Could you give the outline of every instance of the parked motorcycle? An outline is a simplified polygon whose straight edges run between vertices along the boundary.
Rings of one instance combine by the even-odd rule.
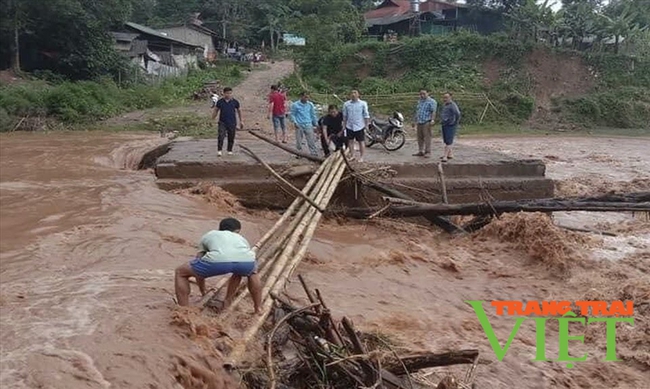
[[[385,121],[374,118],[371,121],[366,131],[366,146],[369,147],[379,142],[387,151],[395,151],[400,149],[405,144],[406,138],[404,130],[402,129],[404,125],[404,116],[399,112],[394,112],[391,118]]]

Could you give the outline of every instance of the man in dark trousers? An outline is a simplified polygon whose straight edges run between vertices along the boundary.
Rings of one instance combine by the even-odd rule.
[[[237,126],[237,117],[239,120],[239,126],[243,131],[243,122],[239,103],[236,99],[232,98],[232,88],[226,87],[223,91],[223,97],[216,102],[212,107],[212,118],[213,120],[219,117],[218,122],[218,150],[217,155],[222,156],[223,143],[225,138],[227,137],[227,150],[229,155],[233,155],[232,154]]]
[[[329,145],[331,141],[335,146],[336,151],[340,150],[346,142],[343,129],[343,120],[342,113],[338,111],[337,105],[329,105],[327,115],[322,117],[319,121],[321,143],[325,156],[329,156],[331,151]]]

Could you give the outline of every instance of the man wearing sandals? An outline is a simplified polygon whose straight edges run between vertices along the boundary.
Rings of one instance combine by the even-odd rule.
[[[441,116],[442,134],[444,145],[444,153],[440,161],[445,162],[449,159],[453,159],[452,150],[452,146],[459,121],[460,121],[461,115],[460,111],[457,105],[452,99],[452,94],[448,92],[443,95],[443,100],[444,104],[442,109]]]
[[[203,236],[199,244],[199,251],[195,259],[176,268],[175,273],[175,290],[177,301],[180,306],[189,306],[190,285],[189,278],[194,277],[203,296],[207,293],[205,279],[214,276],[232,274],[228,283],[226,296],[224,302],[224,308],[229,306],[240,284],[242,277],[247,277],[249,291],[253,299],[255,313],[259,313],[261,306],[261,283],[256,270],[255,252],[251,249],[247,240],[239,234],[242,225],[237,219],[231,218],[221,220],[218,231],[214,230],[210,231]]]
[[[419,93],[419,98],[416,110],[416,119],[415,124],[417,133],[418,151],[414,156],[429,158],[431,153],[432,131],[432,125],[435,119],[435,115],[437,110],[437,102],[429,96],[427,90],[421,89]]]

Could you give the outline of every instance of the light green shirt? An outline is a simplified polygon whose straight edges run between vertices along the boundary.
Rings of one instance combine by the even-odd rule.
[[[255,261],[255,254],[252,250],[247,240],[239,234],[229,231],[222,231],[212,230],[205,234],[201,239],[199,243],[199,250],[207,252],[201,259],[210,262],[250,262]]]

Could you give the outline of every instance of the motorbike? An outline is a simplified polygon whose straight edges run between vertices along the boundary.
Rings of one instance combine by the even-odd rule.
[[[366,139],[366,146],[369,147],[377,143],[381,144],[387,151],[395,151],[401,149],[405,143],[406,137],[404,130],[402,129],[404,125],[404,118],[402,114],[397,111],[393,113],[392,117],[385,121],[374,118],[371,121],[365,133]]]

